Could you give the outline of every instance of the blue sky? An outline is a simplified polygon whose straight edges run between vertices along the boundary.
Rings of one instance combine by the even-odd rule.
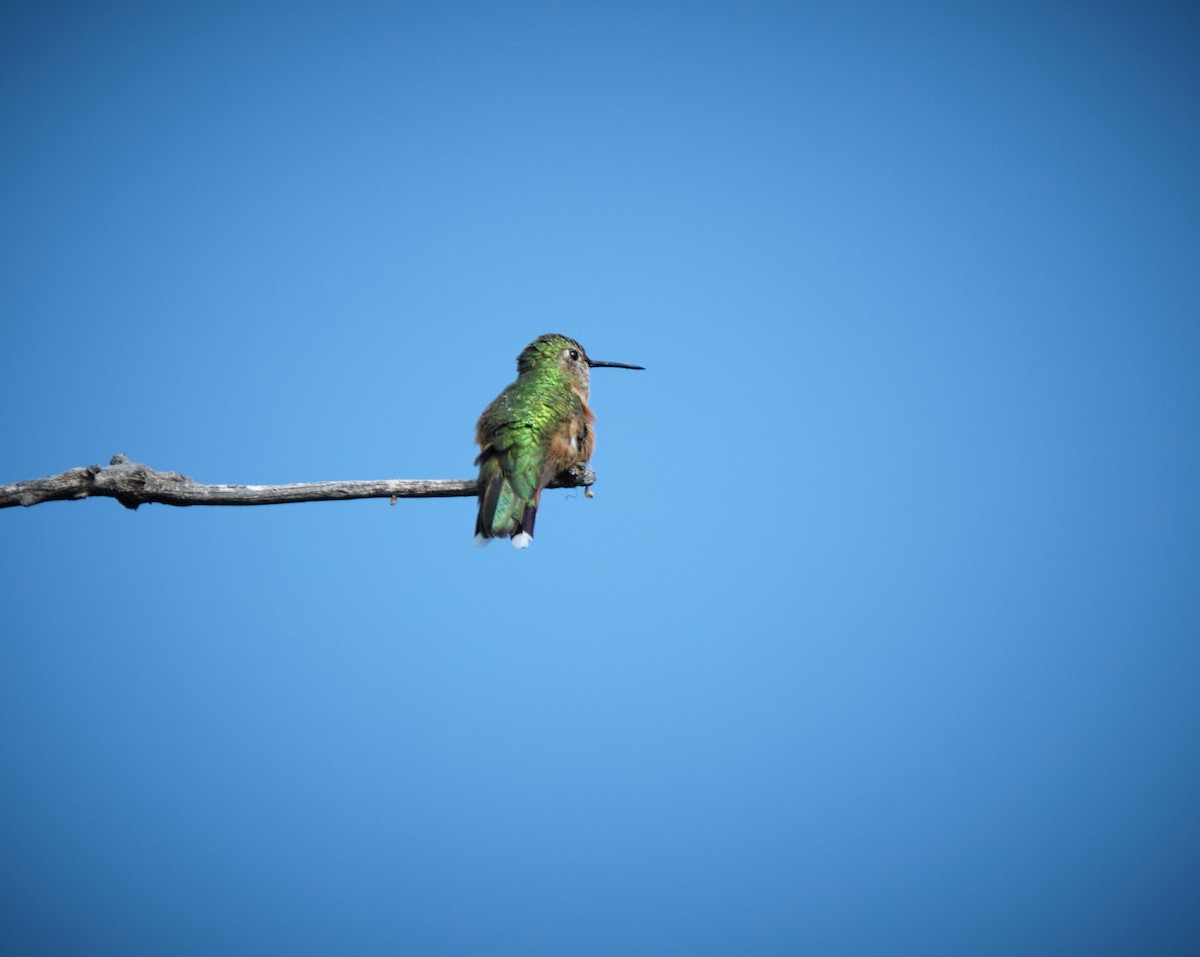
[[[0,763],[0,935],[21,954],[1194,953],[1200,946],[1200,497],[1200,328],[1200,17],[1185,4],[446,4],[12,5],[0,15],[0,396],[8,426],[0,482],[106,461],[115,452],[210,483],[471,476],[474,419],[513,375],[516,353],[541,332],[572,334],[598,358],[646,365],[646,373],[596,372],[597,493],[547,492],[532,549],[472,549],[473,503],[464,499],[211,509],[58,502],[0,513]]]

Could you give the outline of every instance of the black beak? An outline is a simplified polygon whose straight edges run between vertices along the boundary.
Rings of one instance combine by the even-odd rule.
[[[598,361],[588,358],[587,362],[590,367],[607,367],[620,368],[645,371],[643,366],[614,362]]]

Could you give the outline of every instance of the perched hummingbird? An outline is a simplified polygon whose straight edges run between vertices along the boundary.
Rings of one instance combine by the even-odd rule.
[[[510,537],[515,548],[526,548],[532,540],[535,519],[541,491],[559,473],[590,458],[594,446],[593,413],[588,405],[590,368],[611,367],[641,370],[642,366],[591,360],[577,341],[559,334],[549,334],[539,337],[523,350],[517,360],[518,376],[485,410],[478,421],[476,440],[482,450],[475,462],[480,466],[478,516],[474,543],[482,547],[493,537]]]

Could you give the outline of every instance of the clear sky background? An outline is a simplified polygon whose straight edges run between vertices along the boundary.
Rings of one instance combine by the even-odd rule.
[[[913,4],[7,4],[0,16],[0,400],[5,424],[0,483],[128,456],[220,483],[473,476],[473,424],[537,334],[561,330],[598,358],[646,365],[594,374],[597,493],[547,492],[532,549],[472,548],[474,503],[466,499],[128,511],[106,498],[0,512],[0,938],[17,954],[1196,954],[1200,935],[1200,18],[1193,4]]]

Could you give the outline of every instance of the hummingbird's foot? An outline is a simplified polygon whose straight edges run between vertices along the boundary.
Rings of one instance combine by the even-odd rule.
[[[585,464],[580,463],[572,466],[558,474],[547,486],[553,488],[561,488],[586,487],[591,485],[597,480],[594,471]]]

